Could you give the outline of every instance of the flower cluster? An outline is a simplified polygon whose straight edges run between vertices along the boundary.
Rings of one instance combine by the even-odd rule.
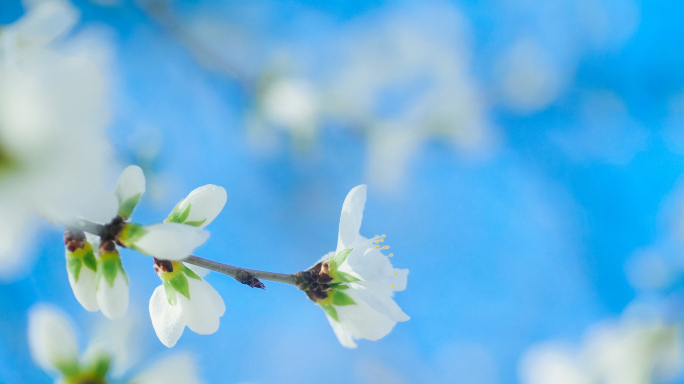
[[[48,373],[59,377],[58,383],[65,383],[82,384],[87,383],[100,384],[113,383],[111,368],[115,354],[112,347],[98,343],[92,343],[83,355],[79,354],[78,342],[75,331],[68,317],[57,309],[50,306],[38,304],[29,311],[28,337],[30,350],[36,364]],[[167,358],[155,364],[130,379],[122,382],[144,384],[196,384],[200,383],[193,361],[187,356],[179,355]]]
[[[323,309],[338,339],[343,346],[350,348],[356,348],[355,339],[377,340],[387,335],[397,322],[406,321],[410,319],[399,307],[393,299],[394,292],[406,289],[408,269],[395,269],[382,251],[390,248],[386,245],[381,245],[385,240],[385,235],[367,239],[359,233],[366,199],[366,185],[360,185],[351,190],[344,201],[340,221],[337,250],[326,255],[311,268],[297,275],[299,288],[307,293],[308,297]]]
[[[122,317],[128,309],[129,282],[118,251],[118,246],[127,247],[154,258],[155,269],[163,282],[164,291],[155,290],[150,303],[150,312],[155,330],[164,344],[170,347],[178,340],[186,323],[198,333],[206,334],[215,332],[218,327],[218,318],[223,315],[225,307],[218,293],[198,275],[177,260],[187,258],[196,247],[205,242],[209,235],[203,228],[216,218],[225,204],[227,197],[224,189],[214,185],[207,185],[196,189],[178,204],[163,223],[144,226],[130,222],[130,218],[145,191],[145,180],[142,170],[136,166],[130,166],[123,171],[116,185],[112,199],[118,202],[115,209],[111,211],[112,221],[99,227],[96,235],[86,234],[81,230],[69,229],[65,232],[66,262],[69,280],[76,297],[86,310],[93,311],[101,310],[106,317],[112,319]],[[212,319],[212,326],[203,326],[186,319],[202,312],[191,310],[196,307],[201,309],[206,291],[210,293],[212,302],[216,304],[211,316],[201,316],[201,320]],[[157,298],[163,296],[167,306],[157,305]],[[163,315],[175,311],[175,316]],[[184,297],[180,301],[177,296]]]
[[[587,333],[585,342],[581,348],[574,348],[555,343],[546,343],[536,346],[526,353],[521,364],[521,381],[525,384],[590,384],[594,383],[621,384],[637,384],[661,382],[669,382],[681,372],[683,351],[680,326],[672,323],[665,322],[661,319],[632,319],[626,318],[617,323],[607,323],[599,325]]]
[[[78,11],[66,0],[47,0],[42,1],[26,1],[27,11],[23,17],[9,25],[3,26],[0,35],[0,186],[0,210],[4,213],[0,218],[0,230],[4,235],[0,247],[0,279],[18,278],[28,265],[27,245],[37,225],[33,212],[54,221],[60,221],[78,215],[96,216],[103,204],[100,198],[105,190],[105,179],[110,170],[111,146],[103,133],[111,117],[108,95],[109,81],[109,44],[86,27],[75,33],[70,32],[79,19]],[[88,175],[87,189],[83,182],[84,175]]]

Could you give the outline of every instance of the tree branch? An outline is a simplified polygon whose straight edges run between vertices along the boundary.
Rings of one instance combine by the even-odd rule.
[[[263,284],[254,286],[249,282],[252,278],[273,281],[297,286],[294,274],[286,274],[262,271],[242,268],[205,259],[192,255],[182,261],[184,262],[195,265],[230,276],[242,283],[255,287],[263,288]]]

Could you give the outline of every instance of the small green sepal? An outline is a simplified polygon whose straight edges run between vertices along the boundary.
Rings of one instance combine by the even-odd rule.
[[[330,259],[330,269],[333,270],[337,270],[344,262],[353,249],[349,248],[350,249],[346,249],[339,252]]]
[[[70,360],[68,361],[53,362],[54,366],[59,371],[66,377],[73,377],[81,373],[81,369],[77,360]]]
[[[100,378],[105,378],[110,368],[111,364],[111,356],[104,351],[98,351],[94,357],[93,356],[89,364],[89,370],[93,372],[96,377]]]
[[[75,282],[78,282],[82,265],[82,261],[80,258],[76,257],[67,257],[67,261],[66,259],[67,264],[67,268],[70,275],[73,276]]]
[[[184,208],[180,210],[180,206],[183,200],[177,204],[169,215],[163,222],[167,222],[184,223],[188,216],[190,212],[191,204],[189,204]]]
[[[132,214],[135,208],[140,201],[142,193],[140,193],[131,197],[122,202],[119,202],[119,206],[118,215],[125,219],[129,218]]]
[[[89,243],[86,243],[86,249],[91,248],[85,252],[83,256],[83,264],[88,268],[95,272],[96,272],[97,268],[97,263],[92,247]]]
[[[129,248],[134,248],[134,244],[148,232],[143,226],[137,224],[131,223],[127,223],[122,230],[116,239],[119,241],[125,246]]]
[[[176,292],[170,284],[169,282],[165,281],[164,280],[163,285],[166,294],[167,300],[170,305],[175,305],[177,301],[176,294]]]
[[[339,282],[346,283],[358,281],[360,281],[361,280],[347,273],[339,271],[335,271],[337,272],[331,273],[334,277],[334,280]]]
[[[339,322],[339,319],[337,311],[332,305],[324,305],[322,306],[321,306],[327,315],[334,319],[337,322]]]
[[[354,300],[348,295],[345,293],[341,291],[336,290],[331,294],[333,295],[332,304],[336,306],[341,306],[354,305],[356,304]]]
[[[189,285],[186,277],[183,273],[179,273],[169,279],[169,283],[174,290],[184,296],[188,299],[190,299]]]
[[[206,218],[202,220],[192,221],[187,221],[183,222],[184,224],[193,226],[198,227],[200,227],[206,220]]]
[[[102,254],[98,260],[98,266],[96,274],[96,286],[99,286],[100,279],[104,277],[109,285],[109,286],[113,288],[117,274],[121,273],[122,276],[126,284],[129,284],[129,280],[125,271],[123,268],[118,252],[108,252],[103,254]]]
[[[185,264],[181,263],[181,264],[183,268],[183,272],[189,277],[198,280],[202,281],[202,278],[196,274],[193,270],[186,266]]]

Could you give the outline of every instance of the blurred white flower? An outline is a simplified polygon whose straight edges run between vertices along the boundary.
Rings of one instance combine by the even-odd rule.
[[[569,76],[561,72],[561,68],[556,65],[536,41],[529,39],[519,39],[509,48],[497,64],[497,69],[501,78],[500,84],[502,100],[507,106],[521,113],[530,113],[542,110],[554,102],[564,88],[563,81],[566,81]]]
[[[108,93],[109,44],[85,29],[76,36],[65,37],[78,19],[78,11],[66,1],[48,0],[29,2],[26,15],[12,24],[4,27],[0,39],[0,202],[4,213],[0,219],[0,229],[10,228],[0,247],[0,278],[11,278],[22,268],[28,258],[21,252],[36,223],[30,213],[35,212],[51,220],[66,221],[80,215],[91,217],[102,217],[102,207],[109,204],[102,201],[105,180],[111,163],[110,146],[103,132],[110,120]]]
[[[388,13],[360,20],[342,40],[343,44],[337,49],[343,56],[336,60],[343,64],[333,78],[333,83],[320,87],[325,90],[327,112],[353,126],[361,128],[369,138],[369,159],[366,165],[366,172],[381,188],[392,189],[399,185],[413,156],[428,142],[436,139],[450,142],[461,153],[478,156],[487,153],[495,142],[492,126],[487,115],[488,106],[476,78],[471,72],[471,49],[468,44],[467,22],[454,7],[444,4],[436,5],[432,3],[428,6],[415,7],[409,15]],[[393,150],[389,149],[394,142],[400,145]]]
[[[177,261],[171,262],[157,259],[155,266],[158,275],[162,281],[162,285],[158,286],[152,294],[149,305],[150,314],[155,332],[163,344],[170,348],[174,346],[182,334],[186,326],[196,333],[205,335],[214,333],[219,329],[220,317],[225,313],[225,303],[217,291],[196,273],[181,262]]]
[[[36,305],[28,312],[28,337],[30,350],[33,358],[37,365],[48,372],[73,370],[78,364],[78,345],[74,329],[69,320],[64,313],[53,307],[46,305]]]
[[[527,352],[520,365],[520,379],[525,384],[646,384],[671,380],[682,370],[682,353],[681,330],[679,326],[654,320],[634,320],[624,319],[621,323],[599,325],[587,334],[583,346],[577,351],[551,343],[535,346]]]
[[[178,354],[159,361],[134,378],[130,383],[137,384],[201,384],[194,360],[190,355],[184,354]]]
[[[30,350],[36,364],[50,374],[57,376],[57,383],[101,383],[112,382],[110,369],[112,365],[116,365],[116,361],[112,362],[112,358],[120,357],[112,351],[111,339],[94,339],[85,353],[79,359],[78,344],[74,328],[66,314],[56,308],[47,305],[39,304],[29,310],[28,338]],[[140,384],[197,384],[201,382],[197,373],[193,359],[187,355],[175,355],[158,362],[126,382]],[[118,329],[109,323],[106,332],[109,334]],[[120,341],[126,338],[117,337],[115,341]]]
[[[394,291],[401,291],[406,288],[408,269],[395,269],[382,251],[390,247],[381,245],[384,241],[384,235],[368,239],[359,234],[366,198],[366,185],[360,185],[351,190],[344,201],[340,221],[337,250],[326,255],[315,266],[299,275],[304,281],[300,288],[306,292],[309,298],[322,307],[338,339],[343,346],[350,348],[356,348],[355,339],[377,340],[387,335],[397,322],[410,320],[408,316],[400,309],[393,299]]]

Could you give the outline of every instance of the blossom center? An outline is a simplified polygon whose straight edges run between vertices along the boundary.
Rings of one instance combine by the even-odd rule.
[[[332,283],[334,279],[330,276],[329,263],[327,262],[319,262],[308,270],[299,272],[295,275],[297,278],[297,287],[306,293],[309,299],[319,304],[329,298],[329,292],[333,287]]]

